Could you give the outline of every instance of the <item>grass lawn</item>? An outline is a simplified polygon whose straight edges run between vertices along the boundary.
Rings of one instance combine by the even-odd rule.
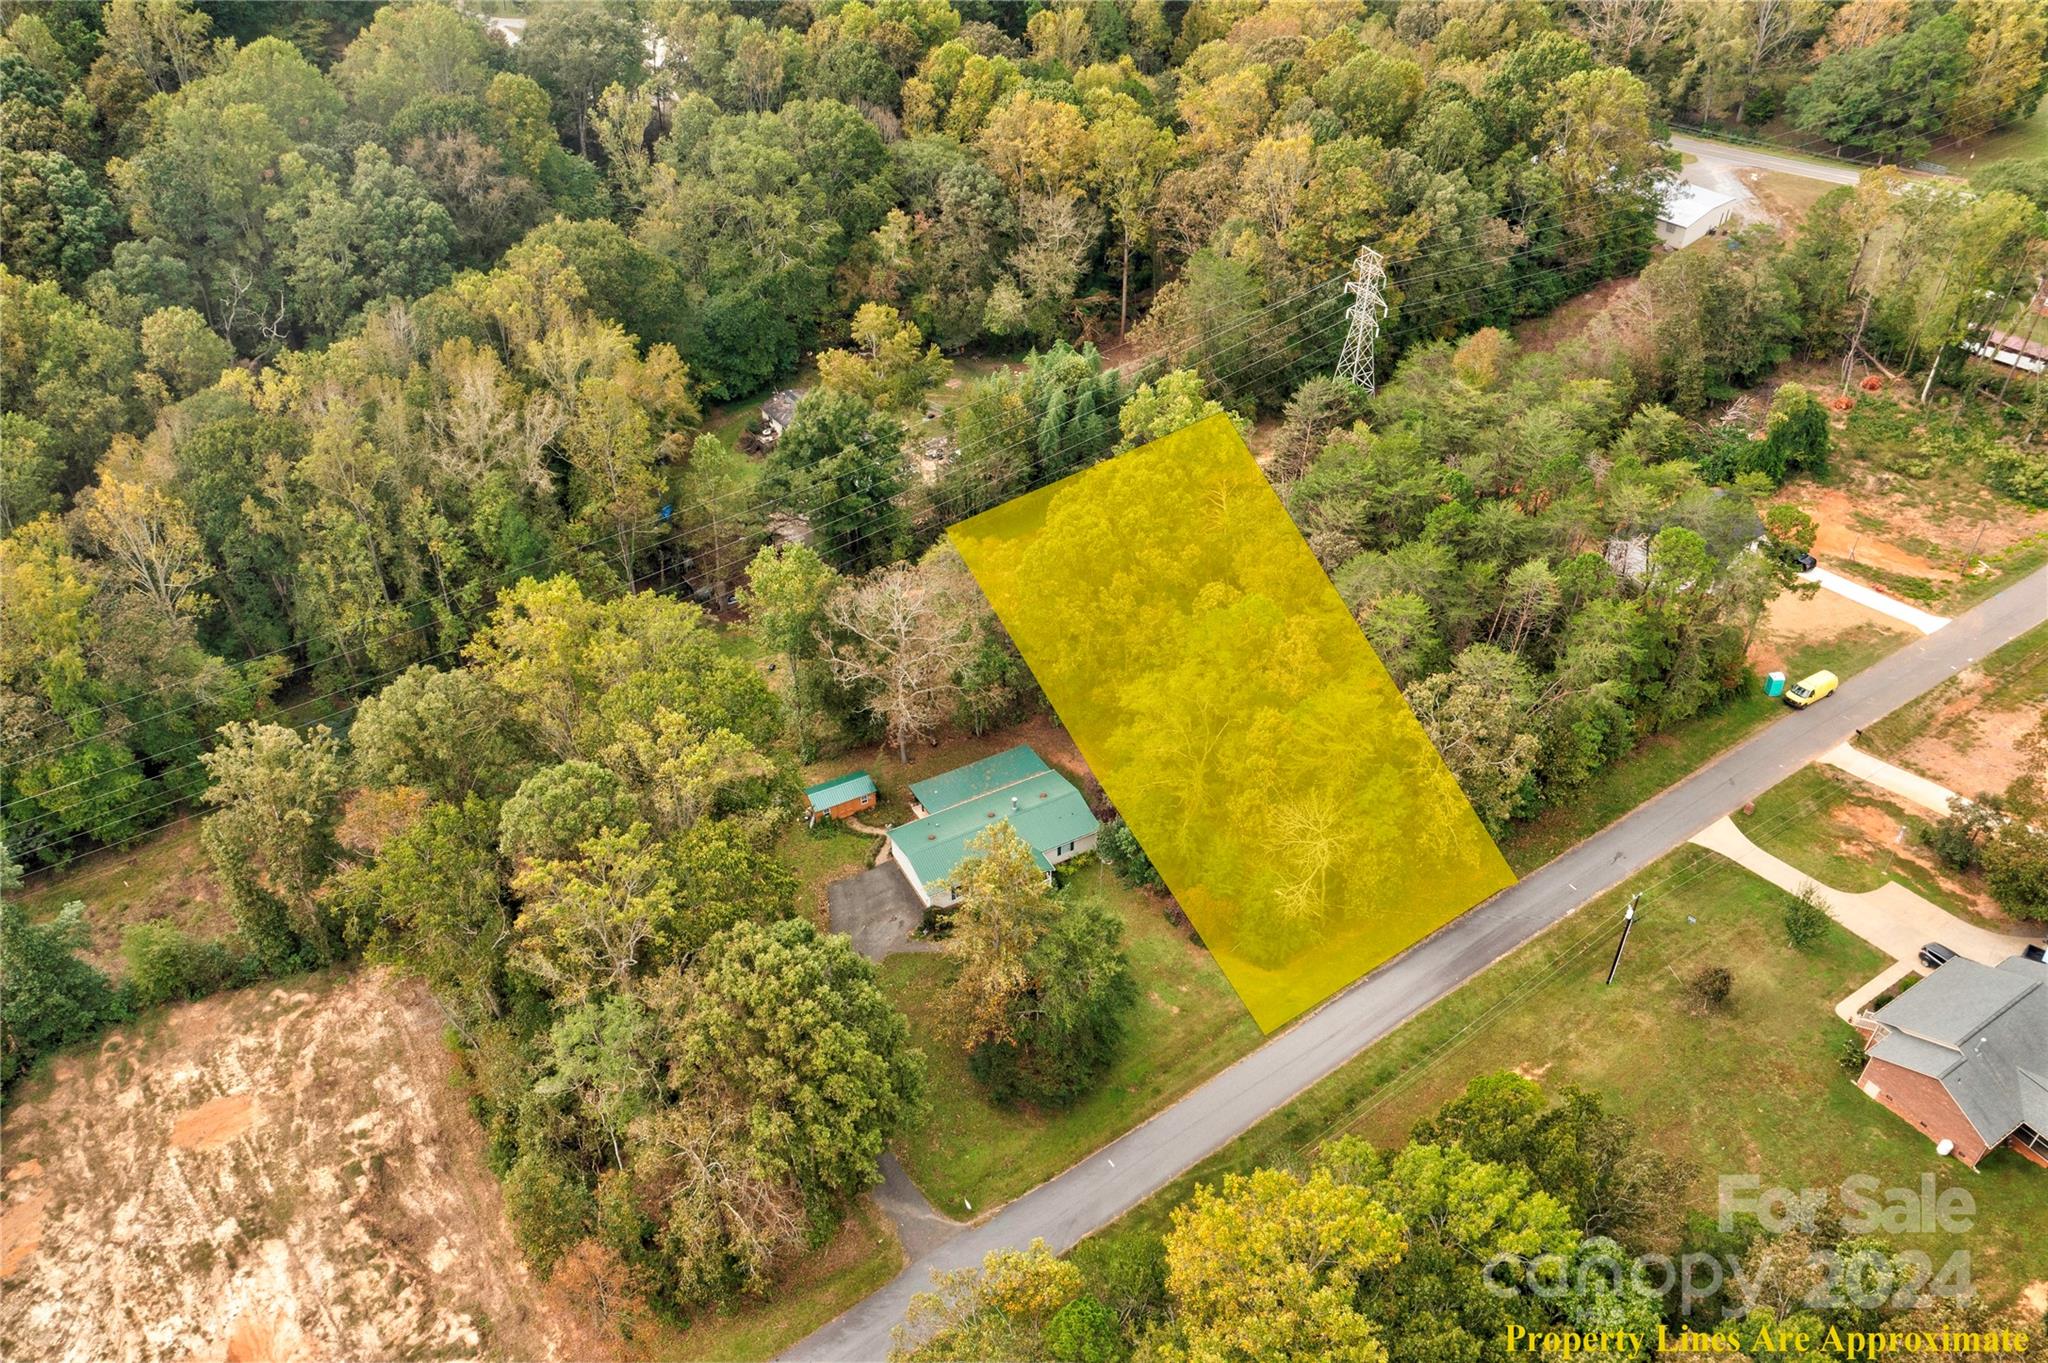
[[[787,388],[807,393],[818,387],[818,377],[814,363],[806,361],[794,374],[779,376],[758,392],[742,399],[736,399],[706,408],[702,429],[707,433],[716,435],[729,444],[736,444],[759,415],[766,401],[776,392]]]
[[[819,1250],[797,1261],[758,1298],[743,1298],[706,1309],[684,1329],[658,1323],[630,1345],[633,1357],[650,1360],[714,1360],[727,1363],[767,1359],[799,1340],[889,1281],[906,1260],[887,1217],[863,1198],[833,1239]]]
[[[812,919],[821,929],[828,926],[826,888],[831,882],[859,872],[870,864],[878,842],[874,837],[854,832],[836,820],[824,819],[813,829],[799,820],[783,832],[776,846],[775,857],[796,872],[800,880],[799,903],[808,906]]]
[[[1994,163],[2006,160],[2048,157],[2048,104],[2044,104],[2028,119],[1995,132],[1968,146],[1939,153],[1939,158],[1954,171],[1971,175]]]
[[[1501,850],[1517,874],[1525,874],[1596,833],[1787,712],[1781,702],[1765,695],[1758,679],[1719,706],[1638,743],[1633,750],[1604,769],[1574,797],[1513,828],[1500,840]],[[1795,678],[1826,666],[1844,678],[1867,667],[1908,641],[1909,636],[1884,629],[1858,627],[1833,639],[1805,641],[1788,651],[1786,671]]]
[[[1841,770],[1815,763],[1801,769],[1734,816],[1735,823],[1757,845],[1811,877],[1824,888],[1862,894],[1895,880],[1948,911],[1995,932],[2020,933],[2026,926],[1998,913],[1976,873],[1960,877],[1940,864],[1922,840],[1932,821],[1924,812]]]
[[[1000,1107],[986,1100],[968,1072],[965,1055],[945,1027],[950,1016],[944,997],[957,968],[944,954],[908,954],[891,957],[880,967],[884,989],[910,1020],[914,1040],[927,1054],[931,1111],[924,1123],[901,1142],[900,1158],[928,1198],[946,1214],[967,1220],[1039,1184],[1125,1131],[1258,1044],[1261,1034],[1207,951],[1184,931],[1168,923],[1157,900],[1121,885],[1102,863],[1089,858],[1070,882],[1080,891],[1098,894],[1120,915],[1139,996],[1120,1055],[1097,1087],[1068,1110],[1048,1112]]]
[[[1969,1244],[1978,1289],[1999,1302],[2048,1272],[2048,1177],[2008,1151],[1992,1155],[1976,1173],[1936,1156],[1927,1138],[1861,1094],[1835,1060],[1841,1028],[1831,1005],[1885,965],[1881,954],[1837,928],[1810,954],[1788,948],[1777,920],[1783,893],[1709,851],[1688,847],[1671,854],[1434,1005],[1095,1238],[1158,1235],[1194,1184],[1261,1165],[1296,1164],[1327,1137],[1349,1130],[1387,1147],[1478,1074],[1512,1067],[1547,1084],[1589,1087],[1639,1124],[1645,1138],[1686,1163],[1665,1236],[1692,1210],[1714,1209],[1719,1175],[1760,1174],[1765,1186],[1827,1187],[1857,1172],[1878,1176],[1883,1186],[1917,1188],[1922,1175],[1966,1188],[1976,1201],[1976,1227],[1964,1236],[1905,1237],[1940,1263],[1950,1249]],[[1708,962],[1731,968],[1736,985],[1726,1012],[1696,1016],[1684,1002],[1684,980]],[[1636,890],[1645,892],[1641,916],[1615,987],[1602,987],[1622,904]]]
[[[1753,187],[1759,199],[1790,228],[1796,231],[1814,204],[1828,193],[1842,186],[1812,177],[1771,170],[1755,173]]]
[[[119,972],[119,939],[128,924],[163,918],[197,937],[216,939],[228,935],[233,927],[199,838],[200,822],[196,817],[167,825],[131,846],[97,850],[50,870],[29,875],[15,898],[33,918],[43,919],[73,900],[83,903],[91,940],[86,955],[101,968]]]
[[[1850,805],[1867,804],[1880,808],[1894,825],[1905,822],[1904,810],[1865,784],[1826,766],[1815,764],[1804,767],[1732,817],[1737,826],[1759,846],[1816,880],[1822,887],[1858,894],[1880,888],[1889,878],[1886,868],[1892,859],[1882,849],[1873,860],[1869,843],[1846,835],[1839,814]]]

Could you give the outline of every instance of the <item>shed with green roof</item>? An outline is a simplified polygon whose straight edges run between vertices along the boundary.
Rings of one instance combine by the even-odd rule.
[[[915,809],[923,816],[890,832],[891,854],[927,907],[948,907],[958,901],[949,881],[956,868],[973,855],[968,844],[987,827],[1006,821],[1032,849],[1036,860],[1049,876],[1053,866],[1094,849],[1100,826],[1077,788],[1065,777],[1048,766],[1031,748],[1022,745],[910,786]]]
[[[877,801],[875,784],[866,772],[856,772],[826,780],[805,789],[809,824],[815,825],[820,816],[841,819],[874,807]]]

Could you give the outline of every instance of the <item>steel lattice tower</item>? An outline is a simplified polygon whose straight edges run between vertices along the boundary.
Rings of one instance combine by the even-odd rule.
[[[1356,277],[1345,285],[1346,292],[1354,296],[1347,313],[1349,329],[1336,369],[1337,377],[1350,379],[1370,395],[1376,391],[1375,344],[1380,325],[1388,310],[1383,294],[1385,278],[1384,256],[1368,247],[1361,247],[1356,262]]]

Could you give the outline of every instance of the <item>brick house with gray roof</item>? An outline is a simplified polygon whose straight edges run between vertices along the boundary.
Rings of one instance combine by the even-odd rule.
[[[2016,955],[1994,968],[1957,956],[1863,1020],[1867,1060],[1858,1082],[1863,1091],[1974,1168],[1992,1150],[2005,1146],[2048,1168],[2048,965]]]

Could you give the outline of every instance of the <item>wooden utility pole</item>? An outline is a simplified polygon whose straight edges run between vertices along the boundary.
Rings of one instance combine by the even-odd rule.
[[[1642,896],[1638,893],[1633,895],[1625,911],[1623,927],[1610,968],[1604,983],[1609,985],[1613,983],[1631,930],[1636,917],[1637,906]]]

